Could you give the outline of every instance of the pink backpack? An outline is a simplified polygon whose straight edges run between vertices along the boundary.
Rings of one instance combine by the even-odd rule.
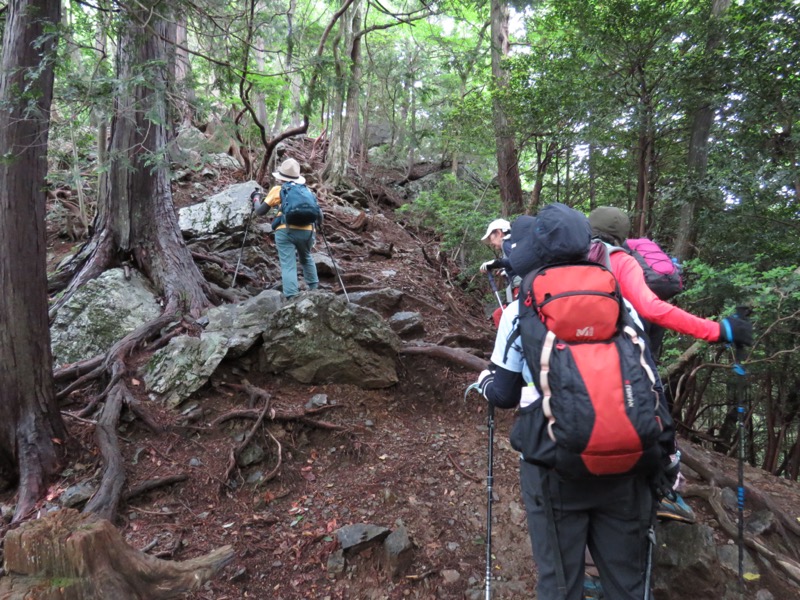
[[[634,257],[642,268],[648,287],[662,300],[668,300],[683,290],[682,273],[680,266],[671,258],[653,241],[647,238],[627,239],[622,247],[613,247],[609,249],[603,241],[595,240],[590,248],[588,260],[601,264],[611,269],[609,254],[618,251],[624,251]]]
[[[647,285],[661,300],[668,300],[683,290],[683,285],[680,266],[670,257],[653,241],[647,238],[629,239],[623,244],[623,248],[628,251],[630,255],[634,257],[643,269]]]

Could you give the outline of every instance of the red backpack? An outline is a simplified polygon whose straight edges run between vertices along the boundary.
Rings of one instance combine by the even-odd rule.
[[[563,476],[572,478],[657,471],[673,446],[674,427],[655,371],[642,336],[624,306],[617,282],[612,273],[601,265],[589,261],[544,267],[527,275],[520,290],[520,311],[518,324],[524,356],[542,399],[520,409],[511,434],[511,444],[527,461],[557,470]]]

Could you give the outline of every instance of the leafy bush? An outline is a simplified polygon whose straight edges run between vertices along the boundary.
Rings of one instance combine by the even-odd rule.
[[[460,181],[451,174],[446,174],[433,190],[421,192],[415,201],[402,207],[400,211],[406,215],[410,224],[434,230],[441,237],[442,247],[463,268],[462,277],[470,277],[476,273],[481,261],[492,259],[492,252],[481,240],[487,225],[501,214],[501,205],[498,197],[487,195],[477,195],[473,185]]]

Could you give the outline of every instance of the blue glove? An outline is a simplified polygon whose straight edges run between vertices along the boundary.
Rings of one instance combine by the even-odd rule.
[[[720,324],[720,340],[740,346],[752,346],[753,342],[753,327],[751,322],[740,318],[736,316],[732,316],[722,320]]]
[[[480,373],[477,383],[481,393],[488,401],[489,399],[487,395],[488,389],[494,381],[495,373],[487,369]]]

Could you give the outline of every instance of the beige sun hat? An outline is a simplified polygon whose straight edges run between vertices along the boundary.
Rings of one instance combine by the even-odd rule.
[[[288,158],[282,163],[277,171],[272,173],[273,177],[279,181],[294,182],[300,184],[305,184],[305,178],[300,175],[300,167],[298,162],[292,158]]]

